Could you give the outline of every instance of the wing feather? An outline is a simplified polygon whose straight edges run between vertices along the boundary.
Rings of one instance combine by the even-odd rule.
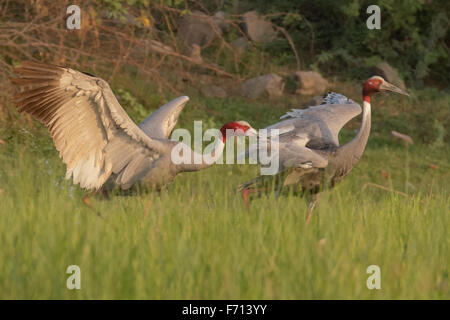
[[[276,154],[279,158],[281,166],[280,170],[286,167],[300,167],[310,165],[317,168],[322,168],[328,165],[328,160],[315,151],[318,149],[324,149],[331,146],[339,146],[338,136],[339,132],[346,123],[363,111],[360,106],[352,100],[340,94],[330,92],[324,96],[322,104],[318,106],[314,106],[304,109],[293,109],[281,117],[282,121],[274,124],[266,128],[268,130],[268,136],[271,136],[270,129],[279,129],[279,154]],[[237,157],[240,158],[250,156],[252,152],[260,148],[258,144],[251,144],[247,150]]]
[[[186,104],[189,99],[187,96],[181,96],[169,102],[162,106],[152,113],[149,117],[139,124],[139,127],[148,135],[152,137],[159,138],[169,138],[178,120],[180,114],[184,108]]]
[[[293,109],[281,117],[282,121],[268,127],[266,129],[278,129],[289,128],[297,134],[308,134],[311,140],[316,141],[318,145],[330,145],[339,146],[339,140],[338,138],[339,132],[345,124],[362,112],[361,106],[350,99],[342,95],[334,93],[329,93],[324,98],[324,103],[318,106],[314,106],[304,109]]]
[[[14,71],[20,76],[11,80],[17,86],[19,90],[15,97],[18,111],[30,113],[43,123],[48,129],[53,138],[55,146],[67,168],[66,179],[73,177],[73,182],[87,189],[99,189],[113,173],[119,173],[122,169],[126,181],[133,181],[133,170],[139,167],[140,162],[150,162],[166,150],[167,146],[165,141],[148,137],[129,117],[117,101],[108,84],[104,80],[67,68],[42,63],[30,62],[25,62]],[[135,155],[139,156],[133,159]]]

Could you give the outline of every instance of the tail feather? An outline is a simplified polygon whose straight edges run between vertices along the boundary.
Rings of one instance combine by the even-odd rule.
[[[238,192],[242,192],[242,191],[250,188],[251,187],[256,186],[260,179],[260,177],[257,177],[247,182],[240,184],[237,189]]]

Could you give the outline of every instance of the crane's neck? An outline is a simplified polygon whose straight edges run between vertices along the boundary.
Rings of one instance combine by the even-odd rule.
[[[360,129],[355,137],[350,141],[339,148],[338,149],[338,155],[344,162],[346,168],[348,165],[348,171],[358,162],[362,155],[365,149],[368,139],[370,133],[371,123],[371,110],[370,95],[363,94],[363,108],[362,123]]]
[[[223,152],[225,145],[225,139],[217,139],[214,146],[212,151],[208,154],[201,154],[192,150],[192,149],[186,146],[184,147],[189,150],[190,154],[190,161],[186,161],[189,163],[182,163],[178,165],[178,171],[182,172],[183,171],[196,171],[207,168],[213,165],[221,156]]]

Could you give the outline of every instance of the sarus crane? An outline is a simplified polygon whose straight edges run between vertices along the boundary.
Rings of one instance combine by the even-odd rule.
[[[63,161],[67,165],[66,179],[73,177],[73,182],[88,190],[110,190],[116,185],[125,190],[138,183],[144,188],[160,189],[172,181],[178,173],[199,170],[209,167],[220,157],[224,148],[227,129],[235,130],[236,135],[253,135],[257,132],[245,121],[236,121],[225,124],[221,129],[222,139],[218,139],[207,161],[188,147],[190,159],[201,158],[201,162],[175,164],[171,158],[172,149],[181,142],[168,140],[189,97],[185,96],[179,97],[161,107],[154,112],[138,126],[133,122],[119,103],[106,81],[92,75],[64,67],[41,63],[26,61],[14,70],[19,76],[10,80],[19,88],[15,98],[19,112],[27,112],[35,117],[47,127]]]
[[[338,133],[346,123],[361,113],[361,106],[343,95],[332,92],[325,95],[321,105],[310,107],[306,109],[293,109],[281,117],[283,120],[266,128],[267,129],[279,129],[278,153],[274,151],[273,157],[279,157],[279,167],[275,175],[263,175],[246,183],[241,184],[238,189],[242,194],[246,206],[248,209],[250,194],[266,192],[273,189],[277,195],[289,192],[306,197],[307,203],[306,225],[308,225],[313,210],[317,202],[318,194],[326,187],[333,187],[347,175],[360,159],[365,149],[369,136],[371,124],[371,96],[377,92],[390,91],[406,95],[407,93],[378,76],[373,76],[365,82],[362,93],[363,99],[363,105],[362,124],[356,136],[346,144],[339,146]],[[250,151],[261,148],[260,144],[253,144],[245,151],[245,156],[251,155]],[[270,152],[270,143],[266,142],[267,147]]]

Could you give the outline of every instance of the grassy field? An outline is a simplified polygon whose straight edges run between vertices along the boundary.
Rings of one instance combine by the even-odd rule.
[[[44,129],[22,125],[2,127],[0,137],[6,142],[0,145],[0,299],[135,299],[415,299],[449,299],[450,223],[449,183],[450,179],[449,149],[441,143],[433,147],[420,142],[408,148],[389,141],[383,132],[383,118],[377,117],[374,122],[373,136],[360,163],[336,189],[324,193],[308,228],[304,224],[306,209],[304,199],[291,197],[276,198],[271,194],[252,200],[250,211],[246,211],[235,186],[258,173],[258,167],[245,165],[233,166],[219,165],[198,173],[186,173],[180,176],[165,191],[130,197],[118,196],[108,201],[93,199],[93,204],[106,218],[101,220],[80,201],[85,192],[64,179],[65,169]],[[186,125],[191,120],[216,116],[214,121],[247,119],[257,127],[273,122],[283,111],[265,104],[236,101],[225,111],[220,111],[220,102],[210,101],[211,112],[200,118],[202,102],[194,99],[192,109],[182,113]],[[81,290],[67,290],[66,285],[66,267],[77,264],[81,269]],[[368,265],[378,265],[381,269],[381,290],[369,290],[366,286]],[[349,138],[354,132],[346,129],[342,134]]]

